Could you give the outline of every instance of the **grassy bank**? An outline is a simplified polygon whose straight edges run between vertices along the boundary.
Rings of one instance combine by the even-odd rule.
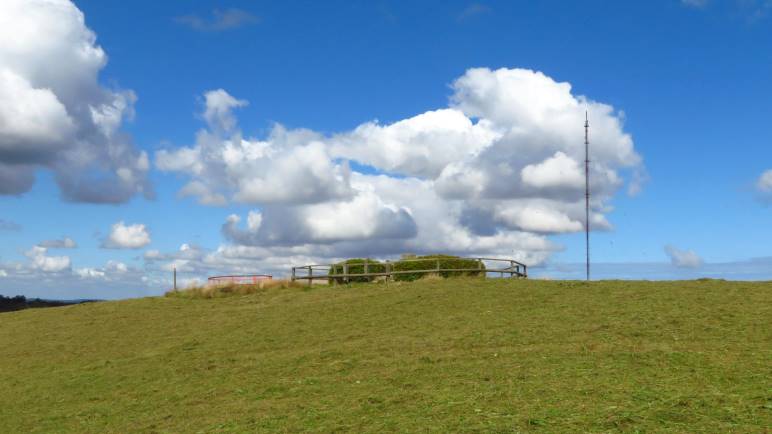
[[[281,287],[250,294],[216,298],[161,297],[0,314],[0,432],[124,432],[386,431],[573,432],[764,432],[772,423],[772,284],[719,282],[607,282],[595,283],[466,279],[308,288]]]
[[[185,298],[202,298],[206,299],[250,295],[257,295],[264,297],[269,295],[274,296],[282,290],[305,288],[311,290],[307,286],[297,281],[283,280],[266,280],[251,284],[243,284],[229,283],[214,285],[194,286],[182,289],[168,291],[165,295],[166,297]]]

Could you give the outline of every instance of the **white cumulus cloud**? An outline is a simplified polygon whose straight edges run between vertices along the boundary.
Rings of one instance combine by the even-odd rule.
[[[248,102],[244,100],[240,100],[235,98],[222,89],[209,91],[204,94],[205,102],[205,109],[203,116],[209,126],[225,132],[230,131],[236,126],[236,120],[232,112],[232,109],[247,106]]]
[[[136,249],[141,248],[147,245],[151,242],[150,234],[147,228],[144,224],[134,224],[126,225],[122,220],[112,225],[110,233],[102,242],[103,248],[120,249]]]
[[[572,159],[561,151],[557,151],[554,155],[540,163],[529,165],[524,167],[521,172],[521,177],[523,184],[538,188],[565,188],[580,189],[584,188],[585,179],[583,171],[576,160]]]
[[[83,268],[79,268],[72,271],[77,276],[84,279],[88,279],[105,278],[105,272],[94,268],[85,267]]]
[[[465,157],[471,157],[489,145],[501,135],[485,121],[475,123],[460,111],[451,108],[427,112],[389,125],[381,125],[376,122],[368,122],[347,133],[336,135],[330,139],[331,155],[336,157],[354,160],[386,171],[424,178],[436,178],[447,165]]]
[[[236,125],[232,110],[247,104],[220,90],[205,93],[205,108],[202,117],[207,121],[207,129],[199,130],[195,146],[159,151],[156,155],[156,165],[160,170],[187,174],[193,178],[181,191],[181,196],[199,196],[199,202],[206,205],[225,205],[229,200],[253,204],[280,203],[284,204],[315,203],[351,197],[352,193],[348,180],[350,171],[347,164],[336,163],[332,158],[320,135],[309,130],[297,130],[289,131],[279,125],[275,126],[267,140],[243,139]]]
[[[34,246],[24,254],[30,259],[30,267],[34,270],[38,270],[47,273],[54,273],[69,270],[71,266],[71,262],[69,256],[47,256],[47,248],[39,246]]]
[[[42,167],[52,170],[65,199],[78,202],[111,203],[125,202],[137,193],[150,197],[153,193],[146,176],[149,167],[147,154],[134,148],[129,136],[121,131],[122,121],[132,118],[135,96],[132,91],[104,88],[99,81],[99,74],[107,62],[107,55],[96,42],[96,35],[86,26],[82,12],[69,0],[3,0],[0,4],[0,84],[0,194],[22,194],[33,186],[35,171]]]

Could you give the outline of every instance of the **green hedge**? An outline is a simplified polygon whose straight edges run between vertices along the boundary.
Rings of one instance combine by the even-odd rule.
[[[485,266],[476,260],[447,255],[428,255],[397,261],[393,263],[393,271],[399,271],[422,270],[432,270],[437,268],[438,260],[440,269],[475,269],[475,271],[444,271],[439,273],[442,277],[463,276],[475,276],[484,275]],[[401,273],[394,275],[394,280],[405,281],[411,281],[419,279],[428,273]],[[480,267],[480,271],[476,271]]]
[[[346,264],[348,274],[360,274],[364,273],[364,264],[366,260],[368,264],[368,272],[371,273],[384,272],[386,269],[385,265],[378,260],[361,258],[355,258],[340,262],[332,265],[329,271],[329,274],[344,274],[344,264]],[[370,282],[374,280],[374,277],[360,276],[362,277],[352,277],[347,279],[342,277],[329,279],[329,283],[364,282]]]

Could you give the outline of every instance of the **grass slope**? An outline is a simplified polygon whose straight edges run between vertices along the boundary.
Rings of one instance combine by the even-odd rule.
[[[150,298],[0,314],[0,432],[192,432],[329,431],[632,432],[767,432],[772,423],[772,283],[687,282],[607,282],[593,283],[459,279],[383,285],[365,284],[348,287],[282,288],[249,295],[214,299]]]

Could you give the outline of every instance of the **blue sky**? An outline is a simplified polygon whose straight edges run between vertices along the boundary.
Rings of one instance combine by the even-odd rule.
[[[122,91],[134,92],[133,116],[126,110],[116,130],[129,137],[128,153],[146,153],[150,167],[132,169],[137,177],[145,176],[156,197],[130,194],[117,204],[97,203],[79,196],[68,198],[57,178],[72,172],[54,163],[33,161],[36,180],[29,190],[0,195],[0,218],[7,229],[0,229],[0,293],[66,297],[93,296],[107,298],[161,293],[166,265],[182,260],[179,247],[186,244],[202,251],[195,265],[180,263],[183,275],[200,278],[218,272],[274,271],[293,260],[342,257],[348,251],[386,258],[401,248],[378,238],[377,232],[356,238],[323,238],[309,231],[309,240],[294,240],[304,251],[261,252],[254,261],[242,256],[237,263],[214,259],[202,267],[203,256],[223,246],[269,247],[261,236],[248,237],[249,228],[228,234],[221,229],[230,214],[238,215],[244,229],[249,211],[261,213],[264,227],[271,218],[292,220],[299,206],[312,206],[314,202],[227,199],[225,206],[207,206],[177,194],[187,183],[199,179],[188,169],[159,168],[156,152],[197,146],[196,132],[206,128],[225,143],[237,129],[216,127],[203,113],[217,103],[204,93],[222,88],[230,98],[219,112],[238,120],[237,132],[247,140],[268,140],[277,122],[289,130],[307,129],[329,140],[376,119],[382,127],[451,105],[458,88],[453,85],[472,68],[531,70],[571,87],[570,95],[609,105],[643,161],[637,167],[648,176],[639,194],[630,196],[621,185],[607,195],[602,212],[612,227],[593,233],[593,261],[617,264],[598,277],[644,278],[651,263],[659,269],[654,278],[730,277],[725,264],[753,262],[755,269],[736,278],[772,279],[768,262],[751,259],[772,256],[770,193],[761,175],[772,168],[772,58],[772,3],[763,0],[616,2],[396,2],[174,2],[74,1],[107,58],[105,67],[84,66],[83,76],[95,74],[94,88],[101,88],[118,100]],[[583,233],[560,229],[536,234],[553,244],[549,253],[527,258],[545,266],[542,273],[554,277],[579,277],[559,266],[583,261]],[[139,247],[104,248],[116,223],[143,225],[151,241]],[[69,258],[69,267],[36,268],[32,246],[66,236],[76,242],[77,248],[48,248],[43,256]],[[427,177],[343,156],[330,163],[338,175],[345,159],[356,173]],[[409,203],[395,202],[394,193],[378,193],[377,204],[414,213]],[[681,264],[666,253],[665,245],[698,256],[698,263]],[[128,268],[122,277],[109,278],[108,260]],[[53,58],[48,67],[66,69],[68,58]],[[629,183],[632,165],[613,168]],[[17,165],[18,157],[0,153],[0,162]],[[30,145],[9,138],[6,148]],[[407,240],[414,229],[404,227],[398,235]],[[582,123],[576,124],[576,141],[582,143]],[[60,89],[54,92],[74,117]],[[418,239],[426,232],[416,216]],[[156,251],[161,259],[147,260],[147,251]],[[85,278],[87,268],[103,280]],[[491,253],[503,255],[507,250],[499,245]],[[88,168],[105,163],[95,156]],[[13,71],[31,71],[15,62]],[[513,254],[525,248],[514,243]],[[505,231],[529,231],[508,226]]]

